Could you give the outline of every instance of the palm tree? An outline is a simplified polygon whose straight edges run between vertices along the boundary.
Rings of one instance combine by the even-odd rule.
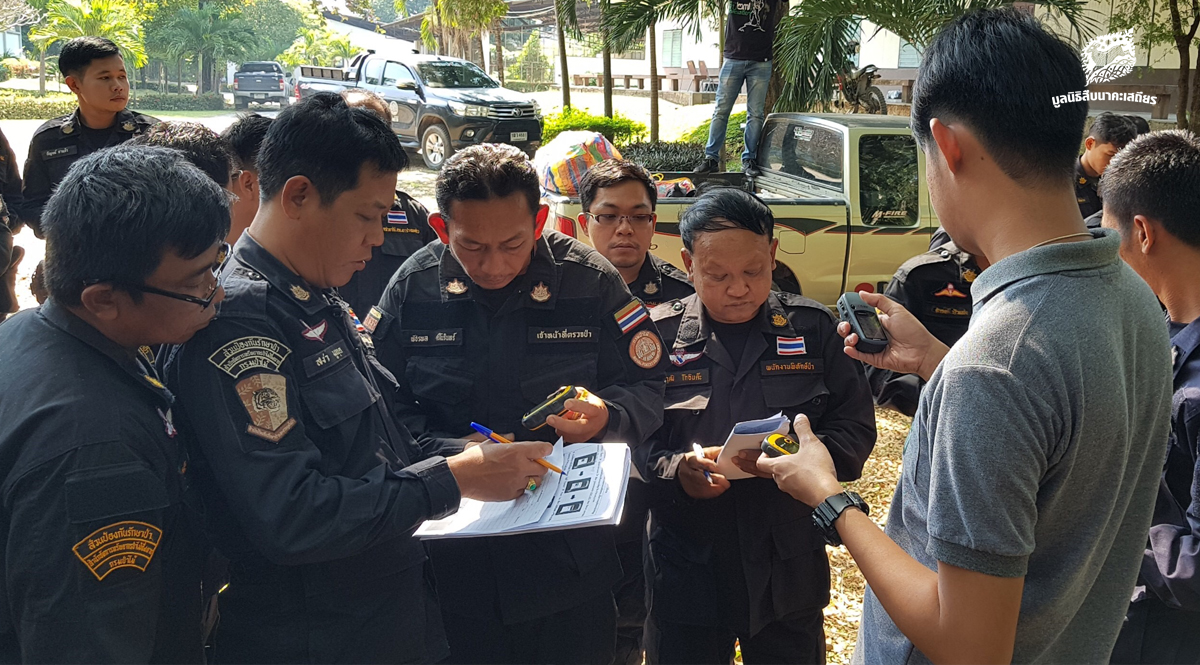
[[[257,40],[249,24],[238,15],[227,13],[216,5],[208,4],[195,8],[187,8],[179,10],[168,24],[165,31],[167,40],[173,45],[172,50],[177,55],[191,54],[195,56],[197,64],[197,96],[205,91],[205,59],[212,63],[225,59],[235,59],[246,50],[254,46]]]
[[[972,10],[1010,5],[1009,0],[805,0],[782,19],[776,33],[772,87],[779,91],[778,98],[767,106],[768,111],[800,111],[828,107],[833,100],[836,77],[846,69],[853,60],[853,45],[859,38],[859,25],[865,20],[894,33],[920,51],[925,48],[943,25]],[[1031,4],[1037,5],[1062,18],[1079,40],[1095,32],[1098,23],[1086,7],[1086,0],[1032,0]],[[697,0],[675,0],[679,2],[693,2]]]
[[[580,30],[575,0],[555,0],[556,29],[558,42],[560,77],[564,111],[571,107],[570,94],[570,81],[568,68],[566,42],[568,36],[574,39],[580,39],[582,35]]]
[[[626,0],[608,3],[601,17],[602,32],[609,47],[618,52],[629,49],[638,39],[647,37],[647,49],[649,53],[651,81],[650,112],[650,142],[659,141],[659,79],[657,73],[656,25],[659,20],[668,17],[673,0]]]
[[[45,91],[45,58],[47,49],[55,43],[82,36],[95,36],[108,38],[118,46],[125,61],[136,67],[143,67],[147,61],[140,20],[133,5],[117,0],[55,0],[47,5],[45,23],[30,30],[30,39],[39,47],[41,64],[39,75],[39,90],[42,95]]]
[[[354,45],[347,35],[336,35],[330,34],[326,42],[326,55],[334,60],[337,65],[343,67],[349,65],[350,61],[361,49]]]
[[[470,59],[473,51],[472,43],[481,37],[482,31],[487,29],[508,13],[508,6],[505,0],[435,0],[426,10],[421,26],[422,41],[428,48]]]

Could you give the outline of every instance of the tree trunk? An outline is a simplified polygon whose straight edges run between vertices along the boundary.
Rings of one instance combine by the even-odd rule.
[[[570,94],[570,83],[567,62],[566,37],[564,28],[559,20],[557,26],[557,32],[561,77],[560,75],[562,90],[563,106],[564,110],[571,107]]]
[[[647,44],[650,57],[651,91],[650,100],[650,142],[657,142],[659,138],[659,79],[657,73],[656,32],[656,22],[652,21],[649,28],[649,36]]]
[[[727,18],[723,7],[719,17],[719,46],[718,71],[723,65],[723,61],[724,57],[723,53],[725,44],[725,31]]]
[[[46,48],[41,48],[39,56],[39,96],[45,96],[46,92],[46,79],[45,75],[46,69]]]
[[[1189,120],[1190,130],[1194,133],[1200,133],[1200,84],[1193,80],[1190,87],[1190,116]],[[1197,55],[1196,72],[1200,72],[1200,48],[1198,48]]]
[[[602,51],[603,73],[603,93],[604,115],[609,118],[613,118],[613,91],[612,68],[612,55],[611,50],[606,44]],[[605,42],[607,45],[607,36],[605,36]]]
[[[184,93],[183,92],[182,75],[182,57],[177,60],[177,77],[176,92],[180,94]]]
[[[495,41],[497,77],[502,87],[505,83],[505,68],[502,25],[501,20],[497,19],[494,23],[493,32]]]
[[[1190,75],[1190,41],[1185,35],[1177,34],[1175,39],[1179,57],[1178,83],[1177,81],[1178,96],[1176,112],[1178,129],[1188,129],[1187,111],[1189,107]],[[1176,0],[1172,0],[1173,6]]]
[[[195,96],[197,97],[203,93],[204,71],[204,66],[203,68],[204,61],[202,52],[197,54],[198,55],[197,74],[196,78],[197,84]]]

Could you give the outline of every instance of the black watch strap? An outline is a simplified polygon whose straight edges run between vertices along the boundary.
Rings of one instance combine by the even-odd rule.
[[[848,508],[856,508],[869,516],[869,506],[856,492],[846,491],[828,498],[813,510],[813,521],[815,525],[821,532],[826,542],[833,546],[840,546],[842,542],[834,524],[843,512]]]

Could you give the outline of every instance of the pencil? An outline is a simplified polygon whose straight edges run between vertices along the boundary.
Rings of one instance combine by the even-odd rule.
[[[484,434],[495,443],[506,444],[511,444],[513,442],[489,430]],[[561,475],[564,474],[563,470],[551,463],[543,459],[537,459],[536,462],[548,469],[556,472]],[[479,428],[475,428],[479,431]]]

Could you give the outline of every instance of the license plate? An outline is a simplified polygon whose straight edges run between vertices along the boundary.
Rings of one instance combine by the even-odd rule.
[[[519,142],[528,140],[528,132],[512,132],[510,135],[510,141]]]
[[[266,97],[265,93],[263,94],[254,94],[253,97],[257,99],[262,99]]]

